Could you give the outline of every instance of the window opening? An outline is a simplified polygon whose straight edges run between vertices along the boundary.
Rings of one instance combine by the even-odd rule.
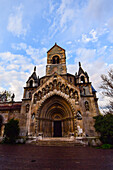
[[[58,56],[54,56],[53,59],[52,63],[55,64],[59,64],[59,57]]]
[[[85,83],[85,79],[84,76],[81,76],[81,83]]]

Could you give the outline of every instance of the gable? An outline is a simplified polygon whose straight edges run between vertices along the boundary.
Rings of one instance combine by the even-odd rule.
[[[64,52],[66,51],[55,43],[55,44],[47,53],[52,54]]]
[[[76,92],[80,93],[79,90],[80,89],[67,81],[67,80],[56,73],[54,73],[43,85],[39,86],[39,88],[33,93],[35,94],[39,92],[43,93],[43,92],[48,90],[46,89],[50,89],[48,92],[52,91],[56,89],[58,91],[62,91],[60,92],[66,93],[66,88],[69,88],[67,89],[74,91],[72,92],[78,91]]]

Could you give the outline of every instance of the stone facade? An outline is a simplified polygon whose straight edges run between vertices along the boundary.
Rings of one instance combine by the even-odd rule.
[[[21,132],[20,131],[20,136],[30,136],[35,137],[39,136],[48,137],[53,137],[86,136],[93,137],[97,136],[94,127],[94,121],[93,117],[98,115],[99,113],[95,89],[92,86],[87,73],[82,69],[80,61],[79,64],[79,68],[78,72],[74,75],[67,73],[66,64],[66,59],[65,50],[56,44],[47,52],[47,57],[46,76],[39,78],[36,74],[36,66],[32,75],[31,75],[26,83],[26,87],[24,87],[24,93],[23,97],[22,102],[0,102],[0,127],[1,135],[3,135],[3,127],[6,122],[13,117],[19,120]]]

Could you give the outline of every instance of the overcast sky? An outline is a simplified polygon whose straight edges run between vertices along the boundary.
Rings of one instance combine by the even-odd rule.
[[[37,66],[37,75],[41,76],[45,75],[46,58],[47,56],[46,52],[56,43],[60,46],[66,50],[67,64],[68,72],[75,74],[76,71],[78,71],[78,62],[80,61],[84,70],[87,71],[94,87],[98,92],[97,96],[99,97],[99,105],[104,106],[107,101],[104,97],[101,96],[101,91],[99,88],[101,81],[100,74],[106,74],[109,69],[113,67],[113,0],[46,0],[0,0],[0,91],[7,90],[15,93],[16,100],[22,100],[23,88],[28,78],[31,74],[35,65]]]

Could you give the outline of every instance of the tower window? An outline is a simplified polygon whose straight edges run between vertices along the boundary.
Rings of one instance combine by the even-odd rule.
[[[30,87],[33,87],[33,80],[30,80]]]
[[[31,91],[30,93],[29,91],[29,97],[31,100],[32,95]]]
[[[81,76],[81,83],[85,83],[85,79],[84,76]]]
[[[54,56],[52,62],[52,64],[59,64],[59,57],[58,56]]]

